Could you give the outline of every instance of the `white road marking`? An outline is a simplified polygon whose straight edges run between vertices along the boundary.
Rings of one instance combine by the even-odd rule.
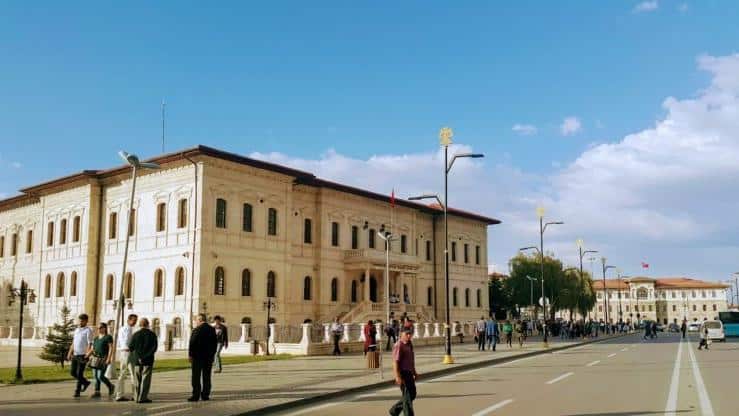
[[[493,412],[494,411],[506,406],[514,401],[513,399],[508,399],[491,406],[471,415],[474,416],[485,416]]]
[[[546,384],[551,385],[563,380],[575,374],[573,373],[575,372],[571,372],[564,374],[554,379],[547,382]]]
[[[709,397],[702,377],[699,368],[698,364],[693,351],[692,346],[688,342],[688,349],[694,377],[698,393],[701,410],[703,416],[713,416],[714,414],[711,402]]]
[[[322,409],[338,405],[339,404],[343,402],[331,402],[333,403],[328,403],[321,405],[312,407],[294,412],[287,415],[285,416],[295,416]]]
[[[616,356],[618,354],[614,353],[612,355],[611,353],[608,357],[608,358],[612,358]]]
[[[599,360],[597,360],[595,361],[588,364],[587,363],[587,367],[591,367],[596,365],[602,361]]]
[[[364,394],[356,396],[355,399],[360,399],[372,397],[377,395],[377,393],[370,393],[368,394]]]
[[[181,408],[177,409],[163,412],[149,414],[151,415],[149,416],[162,416],[175,413],[186,411],[190,411],[193,409],[187,408]]]
[[[679,345],[672,376],[671,380],[669,393],[668,398],[665,409],[666,416],[676,416],[678,394],[682,351],[683,347],[683,342],[680,342]]]
[[[165,405],[149,408],[146,410],[151,411],[158,410],[172,407],[174,405],[170,404],[169,405]]]
[[[623,352],[627,352],[628,350],[628,348],[624,348],[620,351]]]
[[[452,379],[459,376],[499,366],[508,365],[532,359],[535,358],[544,357],[547,355],[535,355],[514,360],[493,365],[489,366],[482,367],[470,370],[465,371],[461,373],[457,373],[448,375],[441,377],[432,379],[431,381],[440,381]],[[429,382],[428,380],[424,382]],[[416,384],[421,384],[420,382]]]

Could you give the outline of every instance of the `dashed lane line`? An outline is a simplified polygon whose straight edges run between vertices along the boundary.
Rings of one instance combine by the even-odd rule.
[[[614,353],[612,355],[611,353],[608,357],[608,358],[612,358],[616,356],[618,354]]]
[[[554,379],[547,382],[546,384],[551,385],[552,385],[569,377],[575,374],[573,373],[575,372],[568,372]]]
[[[597,361],[594,361],[586,365],[587,367],[591,367],[596,365],[600,363],[602,361],[598,360],[595,360]]]
[[[496,410],[500,409],[508,405],[514,401],[513,399],[508,399],[481,410],[476,413],[475,413],[471,416],[485,416],[491,413]]]

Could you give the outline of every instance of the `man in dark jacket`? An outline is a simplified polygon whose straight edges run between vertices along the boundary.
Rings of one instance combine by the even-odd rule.
[[[193,329],[189,344],[188,358],[192,365],[192,394],[188,401],[195,402],[201,399],[205,401],[209,400],[211,389],[211,375],[214,358],[217,348],[217,338],[215,329],[207,323],[205,314],[198,314],[196,320],[196,328]]]
[[[152,403],[148,397],[151,381],[155,353],[158,347],[158,340],[156,334],[149,329],[149,322],[147,318],[140,318],[140,330],[134,333],[129,343],[129,364],[133,366],[134,390],[134,398],[137,403]]]

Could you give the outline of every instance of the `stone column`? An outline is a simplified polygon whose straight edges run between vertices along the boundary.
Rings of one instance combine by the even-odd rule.
[[[402,272],[398,273],[400,274],[400,279],[399,286],[398,290],[400,298],[400,303],[404,305],[405,305],[405,293],[404,289],[405,285],[405,272],[400,271]],[[410,293],[409,296],[410,298]]]
[[[365,323],[361,323],[360,326],[360,332],[359,341],[365,342],[364,341],[366,340],[365,335],[365,329],[367,324]]]
[[[39,328],[35,326],[34,325],[32,334],[31,339],[35,339],[34,340],[38,339],[38,332]]]
[[[323,324],[324,328],[324,338],[323,342],[326,343],[330,343],[331,341],[331,335],[330,330],[331,324],[325,324],[327,323]]]
[[[363,300],[369,302],[370,298],[370,269],[366,267],[364,274],[364,293]]]
[[[377,322],[376,324],[375,322],[376,330],[376,339],[378,346],[380,343],[380,342],[383,338],[383,323],[381,323]]]
[[[424,333],[423,337],[426,338],[432,337],[431,336],[430,327],[430,323],[426,322],[428,323],[424,323]]]
[[[440,323],[436,322],[435,324],[434,322],[434,331],[433,336],[436,337],[440,337],[442,336],[440,332]]]
[[[420,323],[416,322],[413,323],[414,328],[413,339],[420,338],[421,338],[420,327]]]
[[[452,322],[451,325],[451,335],[454,336],[458,333],[457,327],[458,329],[458,323],[456,322]]]
[[[307,348],[307,344],[308,346],[311,342],[311,328],[312,324],[308,323],[304,323],[303,325],[302,323],[302,335],[300,343],[303,347]],[[306,355],[307,353],[307,349],[305,351]]]
[[[7,338],[10,339],[15,339],[16,337],[16,327],[14,326],[10,326],[9,329],[9,334]]]
[[[242,323],[241,325],[240,323],[241,330],[241,334],[240,338],[238,342],[241,343],[246,343],[249,337],[250,324]]]
[[[275,350],[275,345],[273,345],[277,342],[276,333],[276,324],[272,323],[269,324],[269,329],[270,333],[267,344],[267,348],[269,348],[272,354]]]
[[[350,342],[349,334],[350,326],[351,324],[348,323],[343,325],[344,332],[343,335],[341,342]]]

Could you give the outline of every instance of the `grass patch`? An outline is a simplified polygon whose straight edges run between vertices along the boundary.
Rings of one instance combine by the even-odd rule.
[[[70,373],[70,367],[68,363],[64,367],[56,366],[28,367],[23,369],[22,373],[24,378],[22,383],[15,383],[15,367],[11,368],[0,368],[0,384],[32,384],[64,381],[68,381],[72,380]],[[222,362],[224,366],[242,364],[246,364],[265,361],[284,360],[294,357],[286,354],[262,356],[222,356]],[[168,359],[156,360],[154,366],[154,372],[161,372],[181,370],[190,368],[190,364],[187,359],[183,358],[177,359]],[[86,377],[90,380],[92,376],[89,367],[86,371]]]

